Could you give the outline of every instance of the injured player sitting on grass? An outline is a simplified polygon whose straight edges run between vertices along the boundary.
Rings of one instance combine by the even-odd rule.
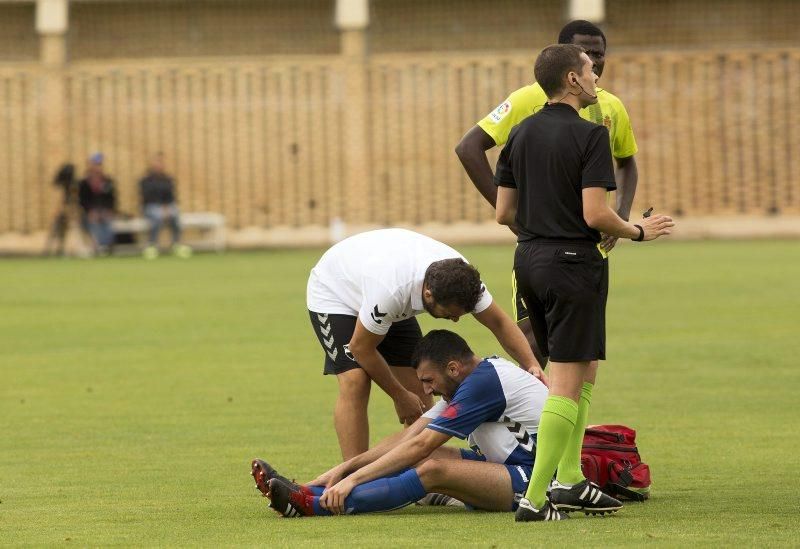
[[[431,493],[443,494],[462,501],[470,508],[492,511],[514,511],[528,484],[534,459],[536,434],[543,405],[547,397],[547,389],[536,377],[506,360],[495,357],[484,359],[477,357],[461,337],[447,330],[434,330],[427,334],[416,348],[412,364],[427,394],[442,395],[442,400],[407,429],[387,439],[377,446],[337,466],[304,485],[297,484],[280,475],[265,461],[259,459],[252,461],[252,472],[259,490],[271,500],[270,507],[284,516],[327,516],[335,514],[356,514],[397,509],[417,501]],[[468,440],[472,450],[443,446],[453,436]]]

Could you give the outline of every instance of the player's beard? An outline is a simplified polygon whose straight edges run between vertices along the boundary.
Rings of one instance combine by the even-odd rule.
[[[422,300],[423,306],[426,312],[435,318],[434,312],[433,309],[434,303],[432,300],[430,303],[426,301],[424,296],[423,294]]]
[[[442,393],[442,397],[448,402],[452,399],[455,393],[460,385],[460,383],[450,378],[446,378],[445,382],[446,386]]]

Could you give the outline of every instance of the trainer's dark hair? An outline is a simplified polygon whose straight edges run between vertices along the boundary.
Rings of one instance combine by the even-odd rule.
[[[434,300],[438,304],[445,306],[457,305],[467,312],[471,312],[479,301],[484,290],[478,270],[459,257],[432,262],[426,271],[424,278],[424,284],[430,291]]]
[[[465,340],[457,334],[451,331],[443,329],[429,331],[418,343],[415,348],[412,358],[411,365],[416,370],[423,360],[427,360],[442,368],[451,360],[456,360],[465,361],[473,357],[474,353],[469,347]]]
[[[583,62],[580,56],[585,51],[582,47],[572,44],[557,44],[546,47],[537,57],[534,68],[535,79],[549,98],[552,98],[564,90],[564,77],[571,71],[581,74]]]
[[[558,40],[558,44],[572,44],[575,34],[594,36],[599,36],[602,38],[604,46],[607,46],[606,38],[601,29],[589,21],[583,20],[575,20],[566,24],[559,33]]]

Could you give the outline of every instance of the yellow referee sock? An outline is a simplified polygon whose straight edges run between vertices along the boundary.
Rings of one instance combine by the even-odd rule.
[[[546,491],[574,429],[578,413],[578,404],[570,398],[555,395],[548,397],[543,408],[537,436],[537,445],[534,465],[526,496],[536,509],[541,509],[546,500]]]
[[[588,423],[588,413],[591,403],[591,399],[593,384],[585,382],[582,387],[580,400],[578,404],[578,413],[573,431],[570,436],[569,443],[563,454],[559,463],[556,478],[559,483],[569,485],[577,484],[583,481],[585,477],[582,472],[580,460],[583,440],[586,427]]]

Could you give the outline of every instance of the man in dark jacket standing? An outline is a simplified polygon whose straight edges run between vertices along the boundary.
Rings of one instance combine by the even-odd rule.
[[[184,258],[191,256],[191,249],[187,246],[180,244],[181,230],[178,210],[175,194],[175,187],[173,178],[164,172],[163,153],[159,152],[152,157],[147,175],[139,181],[143,213],[150,223],[149,242],[143,253],[144,257],[148,259],[155,259],[158,255],[157,241],[160,230],[165,223],[170,227],[172,238],[172,249],[176,256]]]

